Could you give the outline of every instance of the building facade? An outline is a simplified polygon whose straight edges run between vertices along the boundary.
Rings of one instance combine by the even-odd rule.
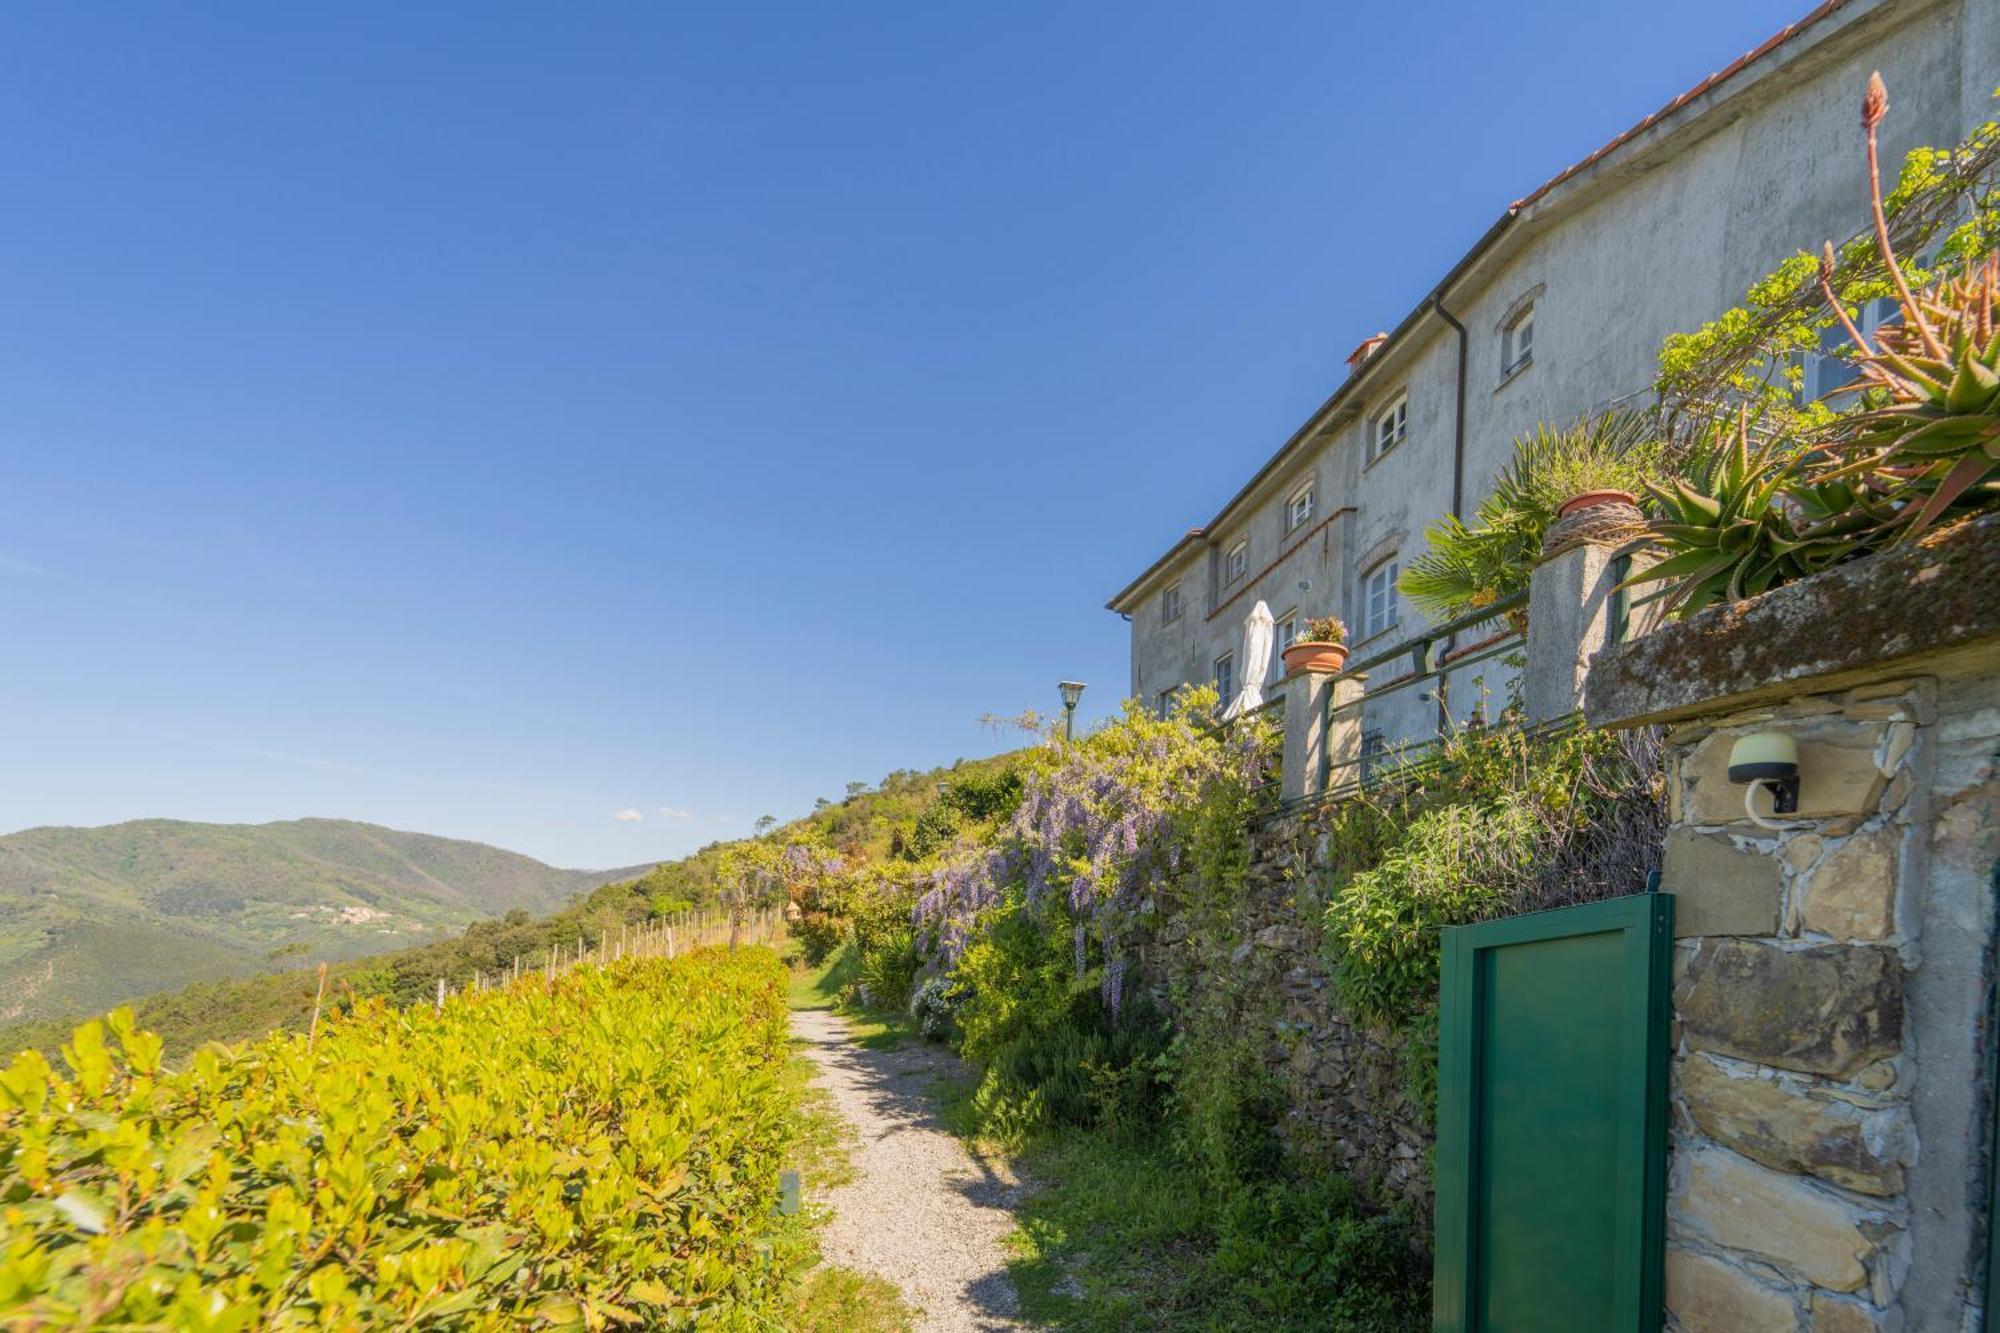
[[[1513,440],[1542,423],[1569,423],[1612,407],[1651,403],[1660,346],[1669,333],[1694,329],[1741,301],[1746,287],[1793,253],[1854,234],[1865,222],[1865,170],[1858,121],[1859,98],[1870,70],[1883,72],[1893,107],[1881,134],[1887,171],[1917,145],[1950,146],[1994,114],[2000,75],[2000,3],[1984,0],[1831,0],[1508,208],[1482,238],[1388,334],[1366,339],[1354,352],[1346,379],[1210,521],[1190,531],[1107,604],[1131,622],[1131,695],[1158,707],[1183,686],[1216,681],[1227,698],[1240,684],[1243,622],[1259,599],[1276,615],[1280,645],[1307,616],[1339,614],[1358,659],[1420,636],[1424,623],[1394,588],[1403,564],[1422,551],[1425,528],[1447,513],[1470,514],[1512,455]],[[1392,744],[1435,732],[1438,702],[1412,689],[1370,716]],[[1450,680],[1450,710],[1461,717],[1478,704],[1480,681]],[[1503,686],[1491,661],[1478,668],[1489,690]]]

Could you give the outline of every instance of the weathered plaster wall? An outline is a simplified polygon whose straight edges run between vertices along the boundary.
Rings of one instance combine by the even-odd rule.
[[[1950,144],[1993,112],[1992,92],[2000,82],[2000,8],[1990,0],[1855,0],[1768,59],[1768,73],[1731,80],[1528,207],[1492,256],[1466,273],[1447,301],[1468,332],[1466,509],[1478,503],[1510,456],[1512,439],[1541,422],[1560,423],[1649,393],[1665,335],[1697,326],[1739,301],[1746,286],[1792,253],[1860,230],[1865,220],[1857,105],[1865,75],[1880,68],[1890,85],[1893,109],[1883,131],[1886,161],[1921,143]],[[1458,334],[1432,314],[1365,363],[1344,403],[1214,529],[1176,562],[1189,612],[1171,633],[1158,624],[1156,587],[1132,611],[1131,646],[1134,694],[1150,702],[1169,685],[1208,680],[1215,657],[1235,644],[1252,600],[1262,595],[1278,613],[1295,603],[1307,614],[1338,614],[1359,628],[1359,579],[1368,565],[1387,553],[1413,558],[1427,526],[1450,509]],[[1262,587],[1214,618],[1208,564],[1240,531],[1250,534],[1253,572],[1276,557],[1285,497],[1308,472],[1319,478],[1321,513],[1354,507],[1320,555],[1273,572]],[[1512,378],[1502,374],[1500,321],[1522,296],[1538,288],[1534,363]],[[1371,726],[1390,740],[1431,735],[1436,709],[1408,690],[1386,701]],[[1365,468],[1365,437],[1378,411],[1404,388],[1410,395],[1409,439]],[[1385,647],[1421,627],[1421,617],[1405,606],[1400,632],[1368,647]],[[1454,704],[1470,705],[1468,680],[1454,683]]]

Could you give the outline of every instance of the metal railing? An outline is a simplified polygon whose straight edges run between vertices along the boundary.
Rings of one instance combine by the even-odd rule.
[[[1433,761],[1444,741],[1461,728],[1450,712],[1450,677],[1467,669],[1523,649],[1526,635],[1511,619],[1511,613],[1525,609],[1529,598],[1525,590],[1413,635],[1390,648],[1359,658],[1334,678],[1336,682],[1358,678],[1377,668],[1406,661],[1410,670],[1342,705],[1333,705],[1334,689],[1326,692],[1326,710],[1318,721],[1322,736],[1331,734],[1334,720],[1362,713],[1399,693],[1429,685],[1435,707],[1431,736],[1405,741],[1379,751],[1365,750],[1351,758],[1335,761],[1329,747],[1321,746],[1318,791],[1273,805],[1269,814],[1288,814],[1354,795],[1389,775],[1412,775]],[[1505,627],[1459,648],[1454,642],[1465,631],[1502,621]]]

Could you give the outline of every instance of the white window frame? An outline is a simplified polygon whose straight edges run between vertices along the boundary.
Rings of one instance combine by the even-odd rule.
[[[1383,409],[1371,418],[1368,442],[1368,460],[1371,464],[1405,441],[1408,433],[1408,392],[1404,390],[1395,395]]]
[[[1368,568],[1362,576],[1362,640],[1370,640],[1400,624],[1399,595],[1396,586],[1400,571],[1399,555],[1390,555]]]
[[[1531,301],[1509,319],[1503,330],[1503,379],[1512,376],[1533,363],[1534,329],[1536,310],[1535,303]]]
[[[1162,590],[1160,601],[1162,625],[1172,624],[1180,620],[1183,613],[1183,582],[1178,580]]]
[[[1228,587],[1233,585],[1245,577],[1247,573],[1248,557],[1247,553],[1248,537],[1239,539],[1225,550],[1223,562],[1223,586]]]
[[[1235,679],[1235,659],[1233,650],[1224,653],[1214,660],[1214,678],[1220,697],[1220,703],[1224,708],[1232,701],[1239,687]]]
[[[1292,493],[1287,502],[1285,514],[1285,529],[1288,534],[1298,531],[1312,520],[1316,506],[1316,482],[1309,481]]]
[[[1820,350],[1803,352],[1800,358],[1802,374],[1798,398],[1800,405],[1823,399],[1828,395],[1859,380],[1860,374],[1854,363],[1841,353],[1852,350],[1852,343],[1841,324],[1836,322],[1821,332]],[[1896,323],[1901,308],[1894,297],[1881,297],[1862,303],[1858,309],[1856,323],[1863,336],[1873,344],[1883,325]]]
[[[1270,671],[1272,682],[1281,679],[1285,673],[1283,655],[1284,649],[1297,640],[1300,624],[1299,612],[1295,608],[1276,618],[1274,626],[1273,650]]]

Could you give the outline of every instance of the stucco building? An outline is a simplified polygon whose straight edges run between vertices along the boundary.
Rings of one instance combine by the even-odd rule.
[[[1156,705],[1184,684],[1219,680],[1226,695],[1239,685],[1242,621],[1260,598],[1277,616],[1280,642],[1308,615],[1339,614],[1360,656],[1393,647],[1422,629],[1421,618],[1394,591],[1400,568],[1422,549],[1425,528],[1446,513],[1470,514],[1510,457],[1513,439],[1542,422],[1567,423],[1615,405],[1650,403],[1661,341],[1739,303],[1747,286],[1792,253],[1853,234],[1864,223],[1858,101],[1869,71],[1882,71],[1894,106],[1882,134],[1886,165],[1918,145],[1951,145],[1993,114],[2000,77],[2000,4],[1992,0],[1831,0],[1508,207],[1488,231],[1388,332],[1359,343],[1345,379],[1212,518],[1180,539],[1108,603],[1131,621],[1131,695]],[[1436,701],[1412,689],[1369,717],[1389,744],[1433,732]],[[1472,680],[1452,681],[1452,711],[1463,714],[1478,696]],[[1496,687],[1494,661],[1477,668]]]

